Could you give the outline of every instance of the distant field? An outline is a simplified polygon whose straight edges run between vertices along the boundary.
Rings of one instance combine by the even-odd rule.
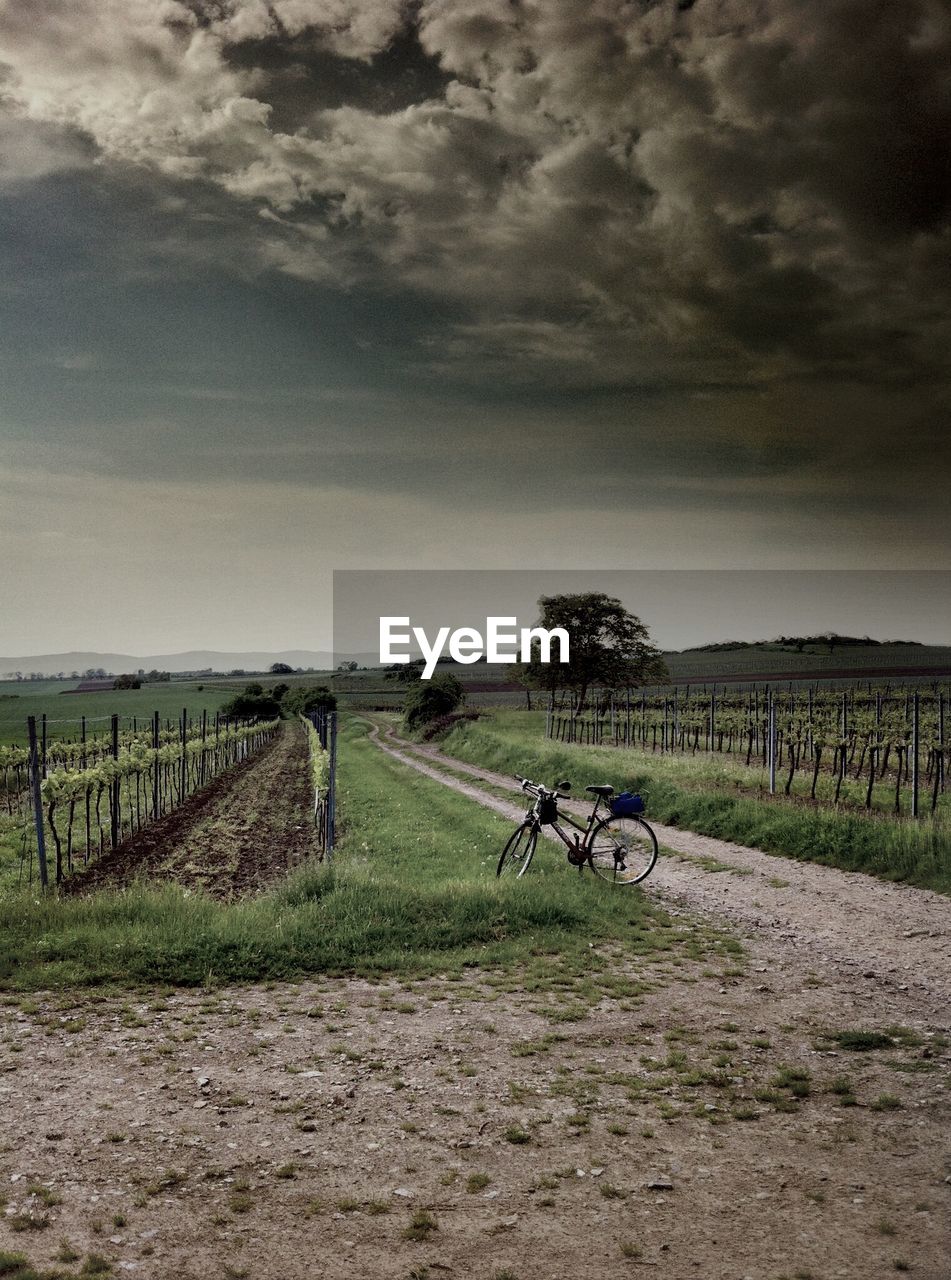
[[[802,653],[777,645],[765,645],[751,648],[717,652],[685,652],[664,655],[673,681],[689,679],[720,679],[748,675],[763,677],[769,675],[795,679],[797,674],[827,673],[826,678],[843,678],[844,673],[853,678],[914,668],[939,675],[951,673],[951,647],[904,645],[837,647],[830,653],[827,647],[809,646]]]
[[[118,713],[121,718],[120,728],[129,728],[134,716],[141,724],[157,710],[163,720],[176,721],[185,707],[193,718],[206,710],[213,715],[233,694],[234,690],[219,684],[206,684],[199,690],[202,681],[187,681],[147,685],[137,690],[109,690],[97,693],[72,694],[63,692],[63,688],[73,688],[77,682],[24,682],[18,685],[19,697],[0,699],[0,742],[24,744],[27,740],[27,717],[34,714],[39,720],[45,712],[47,719],[47,731],[50,738],[74,738],[79,735],[81,716],[87,716],[87,734],[106,732],[111,714]],[[7,684],[0,691],[7,692]]]

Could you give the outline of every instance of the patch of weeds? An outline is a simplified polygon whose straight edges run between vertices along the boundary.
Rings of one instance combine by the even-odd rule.
[[[885,1111],[901,1109],[903,1104],[899,1098],[895,1095],[887,1093],[883,1093],[870,1104],[870,1109],[877,1111]]]
[[[81,1255],[71,1244],[69,1241],[64,1239],[61,1243],[56,1255],[56,1260],[66,1264],[78,1261]]]
[[[626,1198],[626,1192],[607,1182],[601,1182],[599,1186],[600,1193],[603,1198],[610,1200],[618,1200]]]
[[[620,1252],[623,1257],[632,1260],[639,1259],[642,1255],[642,1250],[640,1246],[632,1242],[625,1241],[620,1243]]]
[[[275,1170],[275,1177],[284,1180],[292,1180],[296,1177],[297,1171],[297,1166],[293,1163],[286,1163]]]
[[[529,1133],[517,1126],[510,1126],[504,1131],[503,1136],[505,1140],[514,1145],[523,1145],[529,1143],[531,1140]]]
[[[250,1184],[247,1179],[242,1178],[235,1182],[229,1200],[228,1206],[233,1214],[246,1214],[253,1208],[254,1200],[250,1192]]]
[[[782,1096],[775,1089],[767,1088],[759,1088],[754,1091],[753,1096],[755,1100],[764,1103],[774,1104],[782,1100]]]
[[[52,1207],[61,1203],[62,1199],[57,1193],[50,1188],[42,1184],[33,1184],[28,1187],[28,1194],[39,1200],[46,1207]]]
[[[438,1230],[438,1224],[431,1214],[426,1209],[419,1209],[414,1212],[409,1224],[402,1230],[401,1235],[403,1239],[419,1242],[427,1242],[431,1233]]]
[[[48,1214],[36,1215],[19,1213],[4,1219],[14,1233],[22,1233],[30,1231],[38,1232],[47,1229],[51,1223]]]
[[[469,1194],[474,1194],[488,1186],[492,1180],[490,1176],[483,1172],[477,1172],[470,1175],[467,1180],[466,1189]]]
[[[628,1136],[629,1130],[625,1125],[613,1122],[607,1126],[607,1132],[615,1136],[622,1137]]]
[[[897,1235],[897,1228],[888,1218],[880,1217],[873,1226],[877,1233],[883,1236],[891,1237]]]
[[[516,1103],[521,1103],[539,1096],[538,1091],[533,1087],[514,1081],[510,1081],[508,1087],[511,1102]]]
[[[174,1190],[183,1185],[187,1180],[187,1176],[182,1172],[172,1169],[167,1169],[159,1179],[146,1186],[145,1191],[150,1196],[155,1196],[164,1191]]]
[[[810,1083],[811,1077],[809,1071],[804,1068],[780,1066],[773,1083],[776,1088],[785,1089],[795,1098],[804,1098],[810,1095]]]
[[[846,1030],[832,1033],[827,1037],[842,1049],[852,1051],[869,1051],[894,1047],[896,1041],[892,1036],[883,1032],[860,1030]]]
[[[79,1273],[82,1276],[106,1276],[112,1274],[112,1263],[104,1257],[96,1253],[88,1254]]]

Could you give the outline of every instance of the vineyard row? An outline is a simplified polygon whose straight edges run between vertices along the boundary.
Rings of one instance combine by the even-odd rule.
[[[47,883],[47,834],[53,844],[55,881],[58,885],[80,859],[83,865],[180,805],[192,793],[263,746],[276,732],[279,720],[257,723],[208,725],[204,717],[197,732],[190,732],[184,714],[177,740],[169,741],[154,718],[151,745],[139,737],[121,743],[114,717],[111,754],[81,768],[58,768],[43,778],[38,748],[34,745],[27,759],[28,791],[33,803],[41,881]],[[31,724],[31,742],[36,743]]]
[[[903,789],[912,788],[911,812],[918,814],[918,788],[923,779],[930,791],[930,808],[933,813],[946,786],[949,758],[946,723],[950,699],[943,689],[909,692],[834,690],[721,692],[700,693],[687,687],[662,693],[640,691],[598,692],[592,699],[589,711],[579,714],[550,700],[546,725],[546,736],[567,743],[626,747],[664,754],[714,753],[741,758],[747,767],[755,763],[771,770],[770,791],[776,790],[775,772],[784,772],[783,791],[789,796],[798,773],[807,771],[810,798],[815,801],[821,775],[830,775],[834,781],[833,803],[838,803],[846,780],[865,783],[864,805],[869,810],[885,784],[892,788],[889,805],[894,813],[901,813]]]

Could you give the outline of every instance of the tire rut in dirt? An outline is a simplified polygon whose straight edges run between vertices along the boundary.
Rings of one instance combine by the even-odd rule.
[[[253,756],[217,778],[175,810],[128,839],[64,883],[64,892],[83,893],[125,885],[137,879],[171,881],[227,899],[259,891],[316,852],[306,740],[296,725],[284,725],[274,739]]]

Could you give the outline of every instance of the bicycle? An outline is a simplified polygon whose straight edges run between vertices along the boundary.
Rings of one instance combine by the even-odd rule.
[[[517,879],[525,876],[533,857],[542,826],[551,826],[567,848],[568,861],[582,872],[586,864],[598,877],[619,885],[630,885],[642,882],[653,868],[659,855],[656,835],[640,815],[643,808],[642,798],[625,793],[616,797],[612,785],[588,786],[584,789],[595,796],[594,805],[585,825],[558,811],[558,802],[571,788],[570,782],[560,782],[554,790],[515,775],[523,791],[535,798],[522,824],[515,830],[503,849],[497,868],[497,877],[513,873]],[[561,826],[562,821],[577,830],[570,836]],[[602,803],[608,806],[607,816],[598,817]]]

